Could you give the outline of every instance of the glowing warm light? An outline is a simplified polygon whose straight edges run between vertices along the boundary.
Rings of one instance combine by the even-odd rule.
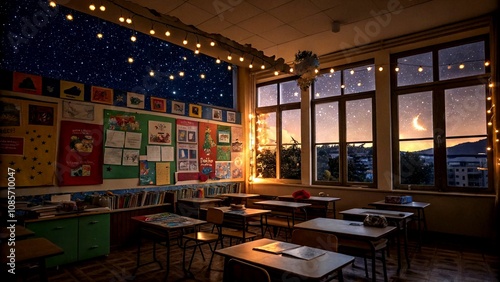
[[[228,60],[232,60],[232,56],[230,53],[227,57]]]
[[[240,57],[239,59],[242,63],[244,61],[244,57]]]
[[[414,117],[412,122],[413,128],[414,128],[418,131],[426,131],[427,129],[418,123],[419,119],[419,118],[421,114],[419,113],[418,115]]]
[[[248,67],[251,68],[253,68],[253,63],[250,63]]]
[[[464,69],[465,67],[465,65],[464,64],[460,64],[459,67],[459,69]]]
[[[149,32],[152,36],[153,35],[156,33],[154,29],[152,27]]]
[[[354,74],[354,70],[351,70],[350,73],[352,76]]]
[[[134,61],[135,60],[131,57],[128,58],[128,63],[133,63]]]
[[[171,34],[169,30],[168,30],[165,32],[165,36],[169,37]]]
[[[131,18],[127,18],[126,21],[127,24],[131,24],[132,23],[132,19]]]
[[[150,76],[154,76],[155,74],[156,73],[152,70],[150,70],[149,74]]]
[[[261,69],[265,69],[265,65],[263,63],[261,66]]]
[[[186,39],[184,39],[182,43],[183,45],[187,45],[188,44],[188,40]]]
[[[215,41],[211,41],[210,44],[210,46],[213,46],[211,47],[215,46],[216,42],[215,44]]]
[[[174,75],[170,75],[169,78],[171,80],[175,79],[174,78]]]
[[[381,65],[378,69],[379,71],[383,71],[383,67]]]
[[[342,83],[341,88],[344,89],[345,87],[344,83],[343,85]]]
[[[205,74],[200,74],[200,78],[203,79],[205,79],[206,75],[205,77]]]
[[[229,69],[227,70],[232,70],[232,66],[230,65],[229,64],[227,68]]]
[[[57,5],[55,1],[50,1],[49,4],[50,7],[55,8]]]
[[[278,71],[274,71],[274,75],[276,76],[280,74],[279,73]]]
[[[294,70],[293,67],[290,67],[289,72],[292,73],[293,73]]]
[[[102,6],[101,4],[100,9],[103,13],[106,9],[107,8],[103,5]]]
[[[334,68],[331,68],[330,71],[330,73],[334,73],[335,69],[334,71]]]
[[[199,54],[200,53],[199,49],[197,49],[194,51],[195,54]]]
[[[122,16],[120,16],[119,19],[119,21],[123,23],[125,20],[126,19]]]
[[[418,72],[422,72],[423,71],[423,67],[421,66],[418,67]]]
[[[371,71],[372,69],[372,67],[370,65],[368,68],[367,66],[367,71]]]
[[[179,71],[179,76],[183,77],[185,74],[182,70],[180,73]]]
[[[97,33],[97,37],[98,39],[102,39],[103,38],[103,34],[101,33]]]
[[[134,35],[133,34],[130,38],[131,41],[134,42],[137,40],[136,36]]]
[[[395,67],[395,71],[398,72],[399,72],[400,68],[399,67]]]
[[[357,85],[358,87],[362,85],[361,82],[358,82]]]
[[[196,46],[197,48],[201,48],[201,44],[198,42],[197,41]]]
[[[314,70],[316,74],[320,72],[318,71],[320,70],[316,69]]]
[[[488,62],[487,60],[484,64],[485,66],[489,66],[490,64],[489,60]]]
[[[92,12],[93,11],[97,8],[96,7],[92,2],[89,6],[89,8]]]
[[[66,15],[67,20],[73,21],[72,20],[74,19],[72,15],[73,14],[70,14]]]
[[[449,70],[453,67],[450,65],[448,65],[447,68]]]
[[[488,87],[489,86],[491,88],[495,85],[493,83],[489,83]]]
[[[219,57],[216,59],[216,63],[219,64],[221,63],[221,61]]]

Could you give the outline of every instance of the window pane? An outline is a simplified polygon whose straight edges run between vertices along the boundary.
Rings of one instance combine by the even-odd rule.
[[[276,115],[275,111],[270,113],[260,114],[257,117],[257,145],[276,145]]]
[[[288,110],[282,111],[282,121],[281,119],[282,125],[281,130],[282,144],[295,144],[294,140],[301,144],[301,113],[299,108],[294,110]]]
[[[485,102],[486,98],[485,85],[474,86],[445,90],[445,104],[446,132],[447,136],[480,135],[485,135],[487,130],[486,125],[486,107]]]
[[[296,143],[292,145],[283,146],[281,151],[280,170],[280,178],[285,179],[301,179],[301,149],[300,144]]]
[[[420,92],[422,93],[407,94],[398,96],[399,127],[399,139],[416,138],[428,138],[433,136],[433,124],[432,101],[432,92]]]
[[[348,144],[347,148],[348,160],[347,168],[348,176],[348,182],[360,182],[369,183],[373,182],[373,143],[364,143],[362,144]]]
[[[397,73],[397,86],[401,86],[419,84],[433,81],[432,58],[432,52],[430,52],[401,58],[397,59],[397,66],[399,70]]]
[[[344,83],[345,87],[344,92],[346,94],[357,93],[375,90],[375,72],[374,65],[367,65],[364,66],[343,70],[344,78]]]
[[[341,72],[335,72],[333,73],[326,73],[317,77],[316,81],[314,83],[314,99],[329,97],[341,95]]]
[[[338,108],[338,102],[333,102],[329,103],[315,104],[315,143],[324,143],[339,142],[339,131]]]
[[[439,62],[439,76],[440,80],[444,80],[475,75],[486,73],[484,64],[485,60],[485,53],[484,42],[482,41],[439,50],[438,52]]]
[[[257,91],[258,99],[258,107],[270,106],[277,105],[277,85],[275,84],[274,84],[266,86],[258,87]]]
[[[339,144],[328,144],[326,145],[316,145],[316,180],[321,181],[332,181],[339,182]]]
[[[434,185],[434,155],[433,140],[420,140],[418,141],[404,141],[400,142],[400,183],[410,185]]]
[[[276,146],[260,146],[257,152],[256,159],[256,176],[263,178],[276,178]]]
[[[484,138],[474,138],[448,139],[446,143],[447,151],[447,182],[449,186],[464,187],[471,187],[488,188],[488,166],[486,150],[487,144],[487,140],[485,136]]]
[[[360,100],[346,101],[346,142],[367,141],[372,141],[372,99],[364,99]]]
[[[297,86],[297,82],[295,81],[287,81],[289,82],[280,83],[280,104],[285,104],[297,102],[300,102],[301,98],[300,96],[301,91],[299,87]]]

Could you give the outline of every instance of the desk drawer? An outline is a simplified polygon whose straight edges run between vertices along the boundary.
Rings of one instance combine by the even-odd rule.
[[[99,214],[101,215],[84,216],[79,219],[79,230],[78,259],[81,260],[87,259],[98,256],[109,254],[110,246],[110,214]]]

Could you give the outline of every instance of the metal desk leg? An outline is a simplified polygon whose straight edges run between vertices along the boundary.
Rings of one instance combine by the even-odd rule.
[[[398,276],[401,270],[401,252],[400,235],[401,229],[402,231],[400,224],[401,223],[398,219],[396,222],[397,232],[396,241],[397,239],[397,253],[398,265],[397,272]]]
[[[407,220],[405,219],[403,224],[404,232],[404,240],[405,256],[407,264],[407,267],[410,268],[410,261],[408,251],[408,234],[407,229],[408,231],[407,224]]]

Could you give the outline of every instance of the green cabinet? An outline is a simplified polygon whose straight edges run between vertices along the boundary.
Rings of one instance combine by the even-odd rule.
[[[79,217],[79,230],[78,253],[78,260],[83,260],[95,257],[109,254],[110,250],[110,218],[109,214],[102,214],[98,215]]]
[[[48,220],[39,220],[26,223],[26,227],[34,232],[37,237],[44,237],[59,246],[64,250],[63,254],[46,259],[46,267],[51,267],[109,254],[110,248],[110,214],[90,214],[88,215],[79,215],[74,217],[62,218],[56,218]]]

